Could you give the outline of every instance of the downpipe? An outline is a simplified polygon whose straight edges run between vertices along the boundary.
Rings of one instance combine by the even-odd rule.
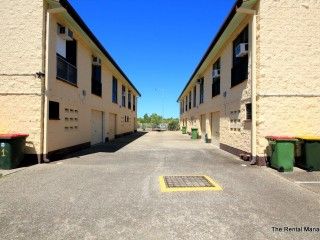
[[[257,105],[256,100],[257,96],[256,91],[256,28],[256,18],[257,13],[256,10],[244,8],[245,7],[241,7],[237,9],[237,12],[248,15],[252,15],[251,34],[251,88],[251,94],[252,114],[252,118],[251,139],[251,159],[250,164],[253,165],[257,163],[257,138],[256,119]]]

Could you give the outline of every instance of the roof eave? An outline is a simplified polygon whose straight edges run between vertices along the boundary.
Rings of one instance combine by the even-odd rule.
[[[207,58],[214,47],[219,40],[221,36],[224,32],[234,17],[237,13],[237,8],[238,8],[243,4],[243,0],[237,0],[233,7],[232,8],[229,14],[220,28],[218,32],[209,46],[207,50],[201,59],[201,60],[194,71],[189,80],[182,91],[177,100],[178,103],[183,94],[188,87],[191,82],[198,72],[204,62]]]
[[[58,0],[60,4],[63,8],[65,8],[68,13],[80,27],[88,36],[99,49],[123,77],[136,92],[140,98],[141,94],[127,76],[116,62],[111,56],[92,32],[79,15],[76,11],[67,0]]]

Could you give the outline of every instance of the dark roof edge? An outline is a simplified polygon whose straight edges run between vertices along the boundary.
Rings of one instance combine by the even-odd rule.
[[[72,6],[67,0],[59,0],[60,3],[62,7],[64,7],[71,16],[84,31],[91,39],[97,46],[107,58],[116,68],[125,79],[133,88],[138,94],[140,96],[141,96],[140,92],[137,89],[129,79],[119,66],[107,51],[85,23],[76,11]]]
[[[219,31],[214,38],[209,47],[203,56],[200,62],[197,66],[195,70],[179,96],[177,100],[178,103],[179,101],[179,100],[186,89],[189,85],[192,80],[197,73],[201,66],[204,62],[210,53],[211,51],[217,43],[223,33],[233,18],[237,12],[237,8],[239,8],[242,4],[244,0],[237,0],[233,7],[232,8],[228,16],[225,20]]]

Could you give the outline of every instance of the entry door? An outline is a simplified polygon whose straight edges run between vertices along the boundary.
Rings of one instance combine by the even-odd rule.
[[[219,146],[220,142],[220,112],[213,112],[215,113],[211,113],[211,122],[212,126],[211,129],[212,137],[211,135],[212,141],[212,142],[215,146]]]
[[[113,140],[115,138],[116,130],[116,116],[115,114],[111,114],[110,112],[109,119],[109,140]]]
[[[202,114],[200,118],[201,120],[200,124],[201,130],[201,138],[204,139],[205,139],[206,129],[206,116],[204,113],[203,116]]]
[[[99,111],[92,110],[91,113],[91,145],[94,145],[103,142],[103,112]]]

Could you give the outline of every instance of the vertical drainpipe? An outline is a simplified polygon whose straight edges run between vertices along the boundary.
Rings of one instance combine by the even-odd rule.
[[[48,130],[49,108],[48,110],[49,104],[48,94],[49,86],[50,64],[49,58],[50,56],[50,40],[52,36],[51,35],[50,28],[52,20],[52,14],[57,13],[59,13],[65,11],[65,9],[61,7],[57,7],[59,8],[48,9],[46,13],[46,29],[45,38],[46,36],[45,43],[45,80],[42,97],[43,95],[43,106],[44,104],[43,111],[43,128],[42,149],[41,148],[42,156],[42,161],[48,164],[49,160],[47,157],[48,149]]]
[[[255,10],[252,19],[252,37],[251,58],[251,88],[252,108],[252,121],[251,142],[251,147],[252,157],[251,164],[255,164],[257,161],[257,126],[257,119],[256,115],[257,111],[256,100],[256,53],[257,50],[256,45],[256,32],[257,28],[256,23],[256,12]]]
[[[237,12],[240,13],[248,15],[252,15],[251,38],[251,50],[250,48],[251,56],[251,93],[252,115],[252,119],[251,140],[251,154],[252,158],[250,164],[256,164],[257,160],[257,132],[256,123],[257,125],[256,118],[256,65],[256,32],[257,28],[256,23],[257,20],[256,15],[256,10],[244,8],[245,7],[241,7],[237,9]]]
[[[46,18],[46,34],[45,55],[45,80],[43,92],[43,102],[44,106],[43,115],[43,137],[42,142],[43,140],[42,149],[42,154],[43,158],[41,159],[46,163],[50,161],[47,158],[47,146],[48,126],[48,104],[49,106],[48,99],[49,79],[49,53],[50,33],[50,26],[52,15],[51,11],[47,9]]]

